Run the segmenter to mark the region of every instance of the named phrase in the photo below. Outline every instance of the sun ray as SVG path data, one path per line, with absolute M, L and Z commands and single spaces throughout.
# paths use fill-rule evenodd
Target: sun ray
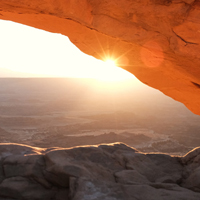
M 95 34 L 95 36 L 102 51 L 104 55 L 105 56 L 100 55 L 100 56 L 103 61 L 106 56 L 106 54 L 102 45 L 99 39 L 96 34 L 96 32 L 94 32 Z

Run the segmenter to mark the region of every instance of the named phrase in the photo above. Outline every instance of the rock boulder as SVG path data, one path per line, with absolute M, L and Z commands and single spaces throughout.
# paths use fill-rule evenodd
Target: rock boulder
M 64 200 L 131 200 L 135 199 L 142 200 L 153 200 L 157 199 L 162 200 L 200 200 L 199 165 L 200 152 L 198 148 L 182 157 L 151 153 L 145 154 L 122 143 L 114 143 L 105 145 L 75 147 L 66 149 L 62 148 L 55 148 L 45 149 L 16 144 L 1 144 L 0 147 L 0 176 L 0 200 L 6 199 L 41 200 L 45 199 Z

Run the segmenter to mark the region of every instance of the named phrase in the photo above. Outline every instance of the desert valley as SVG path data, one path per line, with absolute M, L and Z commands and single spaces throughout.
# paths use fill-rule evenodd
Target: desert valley
M 191 112 L 182 104 L 149 87 L 144 85 L 133 79 L 120 82 L 104 82 L 92 79 L 54 78 L 2 78 L 0 81 L 0 133 L 1 143 L 19 143 L 43 148 L 52 147 L 61 147 L 65 148 L 69 147 L 87 145 L 94 145 L 104 143 L 122 142 L 143 152 L 160 152 L 177 155 L 183 155 L 200 144 L 200 139 L 199 135 L 200 127 L 200 116 L 196 115 Z
M 1 140 L 0 149 L 0 200 L 103 200 L 196 200 L 200 200 L 199 187 L 199 148 L 193 149 L 199 146 L 200 117 L 189 111 L 186 107 L 161 93 L 140 83 L 135 79 L 128 80 L 121 82 L 104 82 L 92 79 L 48 78 L 0 78 L 0 136 Z

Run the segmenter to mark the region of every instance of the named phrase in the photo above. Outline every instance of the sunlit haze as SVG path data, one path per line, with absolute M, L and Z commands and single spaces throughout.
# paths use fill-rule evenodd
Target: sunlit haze
M 200 116 L 197 116 L 192 113 L 182 104 L 166 96 L 161 92 L 142 83 L 131 74 L 121 68 L 116 66 L 120 58 L 114 59 L 108 55 L 104 57 L 102 61 L 83 53 L 74 45 L 70 41 L 67 37 L 60 34 L 51 33 L 9 21 L 0 20 L 0 125 L 0 133 L 1 143 L 19 143 L 36 147 L 47 148 L 57 147 L 70 148 L 76 146 L 104 144 L 108 143 L 121 142 L 137 149 L 142 152 L 159 152 L 168 153 L 176 155 L 183 155 L 199 145 Z M 163 60 L 163 54 L 157 54 L 157 49 L 162 52 L 157 45 L 151 42 L 147 42 L 146 46 L 141 52 L 141 59 L 143 58 L 144 64 L 152 69 L 160 64 Z M 157 47 L 154 52 L 149 51 L 148 46 Z M 102 52 L 105 52 L 102 45 Z
M 118 67 L 116 67 L 114 61 L 110 60 L 104 61 L 98 60 L 90 56 L 83 53 L 69 41 L 67 37 L 60 34 L 51 33 L 9 21 L 0 20 L 0 69 L 0 77 L 65 77 L 88 78 L 93 78 L 105 81 L 118 81 L 135 78 L 134 76 L 128 72 Z

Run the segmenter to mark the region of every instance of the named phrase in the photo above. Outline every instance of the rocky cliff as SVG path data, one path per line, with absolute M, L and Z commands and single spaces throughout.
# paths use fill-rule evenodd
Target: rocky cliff
M 76 147 L 64 149 L 58 148 L 53 148 L 45 149 L 15 144 L 0 144 L 0 200 L 23 200 L 88 200 L 157 200 L 200 200 L 200 170 L 199 166 L 200 160 L 200 148 L 195 149 L 183 157 L 170 156 L 165 154 L 144 154 L 122 143 L 114 143 L 106 145 Z
M 117 64 L 135 75 L 143 82 L 153 87 L 158 89 L 167 95 L 183 103 L 195 113 L 200 114 L 200 105 L 199 101 L 200 95 L 199 91 L 200 85 L 200 52 L 200 22 L 199 18 L 200 12 L 200 0 L 145 0 L 141 1 L 137 0 L 94 0 L 50 0 L 36 0 L 32 1 L 28 0 L 0 0 L 0 19 L 10 20 L 52 32 L 59 33 L 68 36 L 73 43 L 84 52 L 95 57 L 103 60 L 109 57 L 116 60 Z

